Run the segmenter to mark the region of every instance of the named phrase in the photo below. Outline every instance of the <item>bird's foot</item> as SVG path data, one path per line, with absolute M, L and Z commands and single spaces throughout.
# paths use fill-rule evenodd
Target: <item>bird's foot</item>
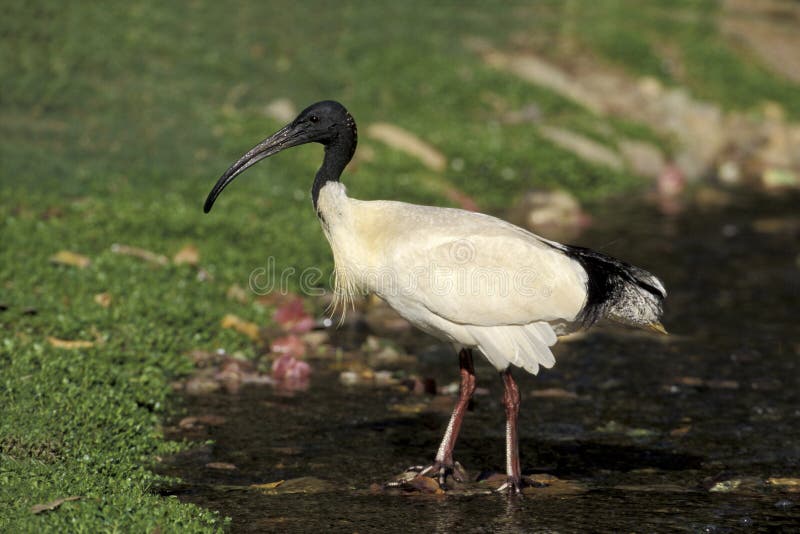
M 437 461 L 432 464 L 425 466 L 422 465 L 409 467 L 398 479 L 385 484 L 386 487 L 407 488 L 414 489 L 417 485 L 412 482 L 421 477 L 433 479 L 438 485 L 441 490 L 448 490 L 448 479 L 451 479 L 458 483 L 463 483 L 468 479 L 467 472 L 459 462 L 454 462 L 451 464 Z
M 537 486 L 537 482 L 532 482 L 524 477 L 513 477 L 509 476 L 506 482 L 504 483 L 495 490 L 498 493 L 505 493 L 510 496 L 522 496 L 524 488 Z

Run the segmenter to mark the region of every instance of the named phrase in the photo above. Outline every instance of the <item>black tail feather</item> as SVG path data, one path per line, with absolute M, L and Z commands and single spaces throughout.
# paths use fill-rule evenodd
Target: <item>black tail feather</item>
M 606 255 L 582 247 L 564 246 L 563 250 L 583 267 L 588 276 L 587 289 L 587 300 L 577 319 L 581 326 L 588 327 L 603 318 L 609 318 L 621 323 L 637 326 L 645 326 L 658 321 L 663 311 L 663 302 L 667 294 L 662 284 L 655 276 L 644 270 Z

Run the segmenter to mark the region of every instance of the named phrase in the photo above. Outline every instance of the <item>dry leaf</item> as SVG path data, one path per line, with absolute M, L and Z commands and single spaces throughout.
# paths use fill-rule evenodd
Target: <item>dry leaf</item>
M 170 262 L 167 257 L 142 248 L 119 244 L 112 244 L 111 248 L 112 252 L 119 254 L 132 256 L 153 263 L 160 265 L 166 265 Z
M 800 487 L 800 478 L 778 477 L 772 477 L 767 480 L 769 484 L 777 486 L 796 488 Z
M 50 336 L 46 338 L 52 347 L 71 350 L 80 349 L 90 348 L 94 346 L 95 342 L 91 341 L 79 340 L 65 340 Z
M 254 484 L 250 485 L 251 488 L 256 489 L 274 489 L 284 483 L 284 480 L 280 480 L 278 481 L 261 484 Z
M 237 284 L 234 284 L 228 288 L 226 293 L 226 297 L 232 300 L 242 303 L 247 303 L 248 299 L 248 295 L 246 290 Z
M 60 498 L 45 504 L 38 504 L 31 507 L 30 511 L 34 514 L 39 514 L 47 511 L 51 511 L 56 509 L 66 502 L 75 501 L 81 498 L 80 496 L 69 496 L 71 497 Z
M 447 163 L 446 157 L 438 150 L 412 133 L 405 130 L 395 125 L 384 123 L 375 123 L 367 127 L 367 133 L 368 137 L 384 143 L 393 148 L 401 151 L 417 159 L 430 169 L 440 172 L 445 170 Z
M 176 253 L 173 258 L 173 262 L 177 265 L 183 264 L 196 265 L 199 261 L 199 251 L 196 246 L 190 244 L 185 246 Z
M 57 264 L 73 266 L 80 268 L 85 268 L 91 264 L 91 260 L 87 257 L 74 252 L 66 250 L 62 250 L 50 257 L 50 262 Z
M 110 293 L 106 292 L 95 294 L 93 299 L 95 303 L 105 308 L 109 307 L 112 301 L 112 297 Z
M 675 428 L 670 431 L 670 436 L 673 437 L 681 437 L 687 434 L 691 429 L 691 425 L 685 425 L 687 426 L 683 426 Z
M 257 324 L 244 320 L 233 314 L 226 314 L 222 320 L 221 325 L 224 328 L 232 329 L 249 337 L 254 340 L 259 339 L 259 333 L 260 329 Z

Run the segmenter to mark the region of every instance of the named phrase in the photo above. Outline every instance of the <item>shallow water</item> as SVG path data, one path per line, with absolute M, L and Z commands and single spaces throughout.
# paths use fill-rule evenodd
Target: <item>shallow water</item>
M 316 362 L 309 390 L 291 394 L 266 387 L 247 387 L 238 396 L 223 393 L 185 398 L 185 415 L 224 415 L 225 423 L 192 435 L 199 447 L 167 462 L 161 470 L 184 481 L 162 491 L 231 516 L 233 531 L 454 532 L 688 531 L 793 530 L 800 528 L 800 486 L 769 484 L 768 478 L 800 478 L 800 331 L 797 319 L 800 301 L 800 197 L 742 197 L 723 209 L 693 209 L 669 218 L 644 205 L 624 209 L 612 205 L 595 212 L 595 223 L 579 242 L 654 271 L 663 279 L 670 293 L 664 321 L 669 338 L 607 328 L 556 346 L 556 367 L 535 377 L 516 373 L 523 399 L 520 420 L 522 466 L 525 473 L 547 473 L 563 480 L 567 491 L 533 490 L 520 500 L 487 493 L 481 483 L 445 496 L 375 490 L 374 484 L 389 480 L 408 466 L 432 461 L 454 397 L 416 395 L 393 388 L 343 386 L 327 362 Z M 479 385 L 490 391 L 475 397 L 474 410 L 467 415 L 455 455 L 472 476 L 504 467 L 504 420 L 500 380 L 488 364 L 476 362 Z M 457 358 L 448 347 L 420 335 L 398 340 L 419 359 L 404 370 L 447 384 L 458 378 Z M 533 395 L 549 387 L 576 393 L 548 398 Z M 274 490 L 250 488 L 250 484 L 288 481 Z M 209 469 L 210 461 L 234 464 L 236 469 Z

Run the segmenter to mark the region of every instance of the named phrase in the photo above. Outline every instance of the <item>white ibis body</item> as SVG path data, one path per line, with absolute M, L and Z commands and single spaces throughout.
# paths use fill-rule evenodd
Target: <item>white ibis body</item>
M 550 368 L 556 363 L 549 347 L 557 341 L 556 333 L 588 326 L 603 318 L 664 332 L 659 321 L 666 292 L 661 282 L 650 273 L 597 252 L 552 242 L 492 216 L 456 209 L 424 206 L 392 201 L 361 201 L 348 197 L 339 177 L 356 150 L 357 136 L 355 120 L 339 102 L 323 101 L 306 108 L 295 120 L 251 149 L 222 175 L 207 198 L 204 209 L 208 212 L 219 194 L 236 176 L 257 162 L 284 149 L 310 142 L 322 143 L 326 154 L 312 186 L 312 202 L 333 252 L 336 278 L 335 302 L 346 306 L 357 293 L 374 292 L 415 326 L 458 347 L 462 390 L 433 464 L 417 469 L 424 475 L 435 476 L 444 489 L 448 477 L 462 476 L 453 459 L 453 449 L 468 402 L 476 386 L 471 352 L 477 348 L 502 375 L 507 423 L 507 491 L 520 492 L 523 483 L 519 461 L 517 426 L 520 396 L 510 371 L 513 365 L 536 375 L 540 367 Z

